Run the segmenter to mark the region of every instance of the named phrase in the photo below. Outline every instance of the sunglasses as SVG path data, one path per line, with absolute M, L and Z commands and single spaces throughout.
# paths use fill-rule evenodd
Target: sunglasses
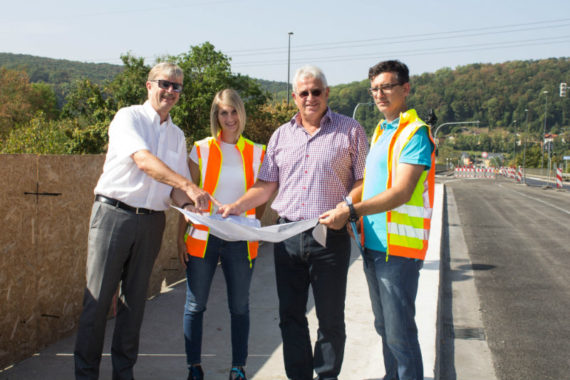
M 179 83 L 169 81 L 165 80 L 149 80 L 152 82 L 156 82 L 158 83 L 158 87 L 162 89 L 167 90 L 171 87 L 174 92 L 180 93 L 183 89 L 183 85 Z
M 297 93 L 301 98 L 305 98 L 309 96 L 309 92 L 313 97 L 319 97 L 322 93 L 323 91 L 320 89 L 315 89 L 313 90 L 307 91 L 307 90 Z

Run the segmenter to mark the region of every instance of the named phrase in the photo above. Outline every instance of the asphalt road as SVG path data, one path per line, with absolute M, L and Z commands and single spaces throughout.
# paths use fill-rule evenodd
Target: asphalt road
M 540 177 L 536 177 L 530 176 L 526 178 L 526 182 L 528 186 L 535 187 L 543 187 L 547 186 L 552 188 L 556 188 L 556 185 L 555 178 Z M 570 183 L 567 181 L 563 181 L 562 185 L 565 190 L 570 190 Z
M 454 197 L 478 292 L 485 335 L 491 352 L 497 378 L 503 380 L 540 379 L 570 379 L 570 192 L 516 184 L 512 180 L 499 177 L 495 180 L 485 179 L 452 179 L 443 181 Z M 461 379 L 461 374 L 457 372 L 457 379 Z

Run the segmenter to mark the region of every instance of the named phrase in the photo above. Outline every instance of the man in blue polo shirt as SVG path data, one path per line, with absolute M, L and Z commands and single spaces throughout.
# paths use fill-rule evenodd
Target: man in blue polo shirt
M 364 252 L 364 266 L 375 319 L 375 327 L 383 342 L 383 354 L 386 373 L 384 380 L 423 380 L 423 367 L 415 319 L 415 300 L 417 292 L 419 275 L 427 249 L 433 200 L 434 178 L 434 145 L 428 126 L 419 119 L 415 110 L 407 108 L 406 99 L 410 92 L 409 73 L 407 66 L 399 61 L 383 61 L 372 67 L 368 73 L 371 84 L 370 92 L 376 105 L 385 117 L 376 128 L 366 162 L 366 171 L 361 193 L 335 209 L 321 215 L 320 222 L 331 228 L 341 229 L 347 222 L 360 222 Z

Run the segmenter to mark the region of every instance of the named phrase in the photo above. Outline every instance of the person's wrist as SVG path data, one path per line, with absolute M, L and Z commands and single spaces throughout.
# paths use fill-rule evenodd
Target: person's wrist
M 352 201 L 351 197 L 346 197 L 346 204 L 348 208 L 348 221 L 351 222 L 356 222 L 358 219 L 358 217 Z

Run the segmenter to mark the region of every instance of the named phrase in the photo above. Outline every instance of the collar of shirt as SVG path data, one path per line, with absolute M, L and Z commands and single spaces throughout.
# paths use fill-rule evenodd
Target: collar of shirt
M 169 114 L 167 119 L 164 124 L 163 122 L 162 125 L 160 121 L 160 116 L 157 111 L 153 108 L 149 100 L 148 100 L 143 104 L 143 108 L 146 114 L 152 122 L 153 125 L 163 126 L 166 128 L 170 127 L 172 124 L 171 116 Z
M 320 127 L 325 127 L 333 124 L 331 122 L 332 120 L 332 112 L 328 106 L 327 109 L 320 121 Z M 299 112 L 298 113 L 294 115 L 290 122 L 293 127 L 300 127 L 302 128 L 301 116 Z
M 390 129 L 397 129 L 397 128 L 399 124 L 399 117 L 390 122 L 385 121 L 387 120 L 383 120 L 381 124 L 381 129 L 385 130 Z

